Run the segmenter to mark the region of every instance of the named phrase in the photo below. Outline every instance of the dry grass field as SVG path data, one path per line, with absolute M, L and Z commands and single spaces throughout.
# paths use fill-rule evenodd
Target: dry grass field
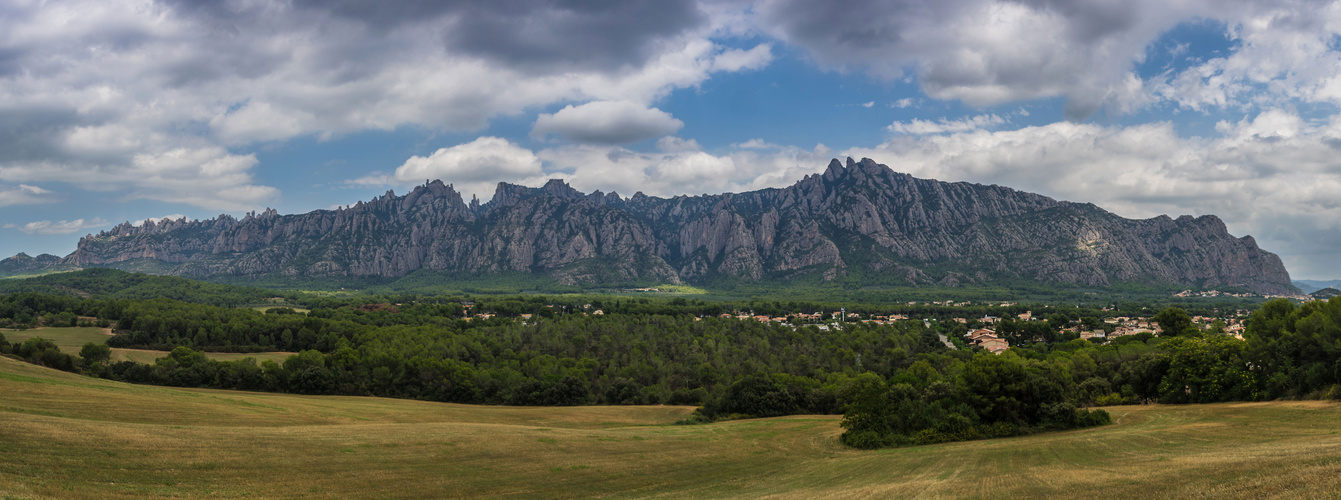
M 1190 497 L 1287 498 L 1336 497 L 1341 486 L 1341 404 L 1298 402 L 1112 408 L 1113 426 L 1027 437 L 864 452 L 840 446 L 838 417 L 792 417 L 689 426 L 668 425 L 693 409 L 688 407 L 597 407 L 541 408 L 472 406 L 373 398 L 299 396 L 139 386 L 92 379 L 0 358 L 0 498 L 259 497 L 263 498 L 622 497 L 673 497 L 1012 498 L 1029 497 L 1186 498 Z
M 81 327 L 43 327 L 21 331 L 5 329 L 0 331 L 9 342 L 18 343 L 33 337 L 40 337 L 52 340 L 63 353 L 78 355 L 84 344 L 91 342 L 104 345 L 111 334 L 110 329 Z M 164 351 L 112 348 L 112 361 L 133 361 L 152 365 L 155 360 L 168 354 Z M 256 359 L 258 363 L 267 360 L 272 360 L 280 364 L 288 357 L 294 354 L 290 352 L 262 352 L 245 354 L 237 353 L 204 353 L 208 358 L 220 361 L 233 361 L 248 357 Z

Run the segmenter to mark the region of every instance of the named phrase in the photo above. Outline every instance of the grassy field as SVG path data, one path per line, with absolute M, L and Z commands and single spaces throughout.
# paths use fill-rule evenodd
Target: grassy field
M 693 410 L 688 407 L 596 407 L 540 408 L 471 406 L 373 398 L 298 396 L 138 386 L 91 379 L 0 358 L 0 497 L 34 498 L 245 497 L 684 497 L 1005 498 L 1030 497 L 1220 497 L 1265 498 L 1335 497 L 1341 486 L 1341 404 L 1309 402 L 1127 407 L 1112 408 L 1115 424 L 1099 428 L 1018 438 L 863 452 L 838 445 L 838 417 L 795 417 L 688 426 L 667 425 Z
M 63 353 L 78 355 L 84 344 L 91 342 L 103 345 L 111 335 L 110 330 L 98 328 L 56 327 L 44 327 L 25 331 L 9 330 L 0 331 L 10 343 L 18 343 L 33 337 L 40 337 L 52 340 Z M 132 361 L 151 364 L 157 359 L 168 354 L 164 351 L 112 348 L 112 361 Z M 255 358 L 258 363 L 268 359 L 281 364 L 286 358 L 295 353 L 283 352 L 243 353 L 205 353 L 207 357 L 221 361 L 232 361 L 248 357 Z

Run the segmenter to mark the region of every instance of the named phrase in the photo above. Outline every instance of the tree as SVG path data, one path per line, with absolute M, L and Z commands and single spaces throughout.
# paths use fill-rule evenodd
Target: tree
M 104 363 L 110 360 L 110 346 L 97 344 L 90 342 L 84 345 L 80 352 L 80 356 L 87 364 Z
M 1175 307 L 1169 307 L 1156 314 L 1152 319 L 1159 324 L 1163 331 L 1163 335 L 1174 336 L 1184 334 L 1187 330 L 1195 328 L 1191 318 L 1183 309 Z

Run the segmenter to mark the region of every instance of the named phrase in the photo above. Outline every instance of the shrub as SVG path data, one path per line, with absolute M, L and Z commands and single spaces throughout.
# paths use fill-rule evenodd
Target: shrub
M 1109 413 L 1101 409 L 1085 410 L 1087 409 L 1080 409 L 1076 411 L 1076 421 L 1078 427 L 1090 427 L 1111 424 L 1111 417 Z
M 1096 405 L 1101 406 L 1111 406 L 1132 404 L 1132 401 L 1118 393 L 1111 393 L 1098 397 L 1096 400 Z

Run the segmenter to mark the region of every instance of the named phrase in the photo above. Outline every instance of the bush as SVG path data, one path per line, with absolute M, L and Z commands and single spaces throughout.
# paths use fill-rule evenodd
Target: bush
M 697 410 L 688 416 L 675 422 L 674 425 L 694 425 L 711 423 L 713 420 L 702 413 L 701 410 Z
M 1118 393 L 1111 393 L 1098 397 L 1096 400 L 1096 406 L 1112 406 L 1134 404 L 1129 399 Z
M 670 405 L 692 405 L 696 406 L 702 404 L 710 398 L 707 390 L 700 387 L 692 390 L 685 388 L 680 388 L 673 392 L 667 402 Z
M 722 414 L 742 414 L 757 417 L 771 417 L 795 414 L 799 409 L 796 399 L 784 386 L 763 375 L 752 375 L 735 382 L 720 398 L 704 406 L 704 413 L 714 418 Z
M 874 431 L 862 431 L 860 432 L 845 432 L 840 439 L 844 444 L 860 449 L 878 449 L 886 446 L 886 442 L 882 438 L 880 434 Z
M 1101 409 L 1095 409 L 1091 410 L 1079 409 L 1076 413 L 1076 421 L 1078 427 L 1090 427 L 1111 424 L 1111 417 L 1109 413 Z

